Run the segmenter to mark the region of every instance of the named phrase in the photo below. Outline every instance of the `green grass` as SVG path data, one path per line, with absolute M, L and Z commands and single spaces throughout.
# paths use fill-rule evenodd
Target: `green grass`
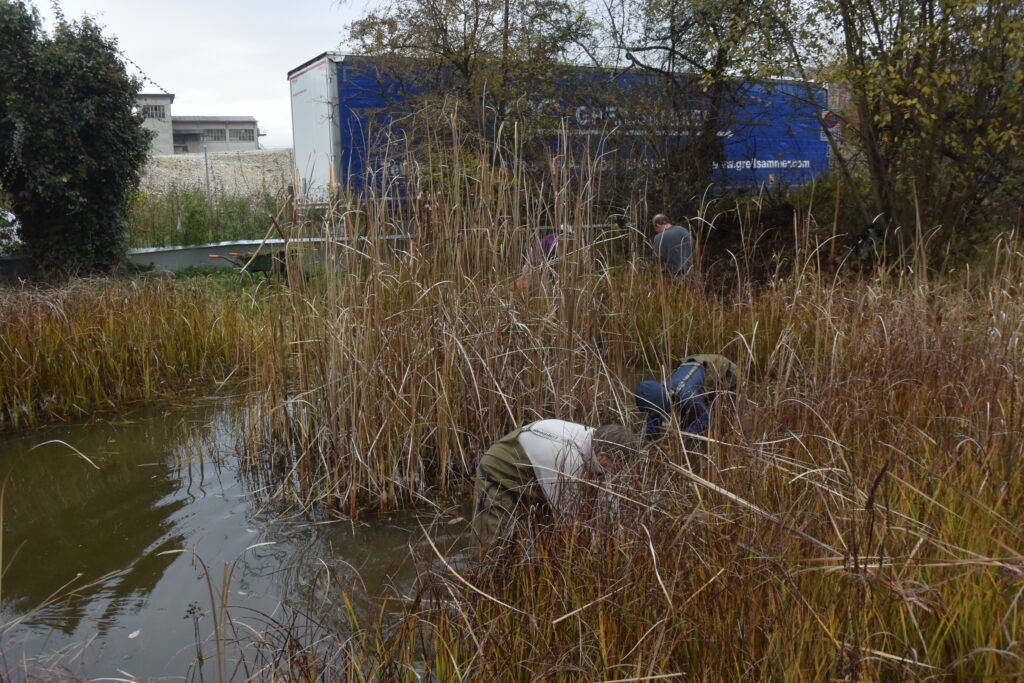
M 239 196 L 223 193 L 210 197 L 200 188 L 177 186 L 159 194 L 141 193 L 134 201 L 126 221 L 126 242 L 129 247 L 155 247 L 263 238 L 271 227 L 271 217 L 276 215 L 280 204 L 280 198 L 266 191 L 247 196 Z

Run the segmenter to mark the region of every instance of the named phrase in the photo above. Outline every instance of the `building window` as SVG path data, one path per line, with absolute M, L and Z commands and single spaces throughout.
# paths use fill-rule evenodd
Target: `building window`
M 226 141 L 226 133 L 225 129 L 204 129 L 202 135 L 203 141 Z
M 166 114 L 165 111 L 165 105 L 143 105 L 142 109 L 144 117 L 148 119 L 165 119 Z
M 230 129 L 230 140 L 234 142 L 249 142 L 254 141 L 255 137 L 253 129 Z

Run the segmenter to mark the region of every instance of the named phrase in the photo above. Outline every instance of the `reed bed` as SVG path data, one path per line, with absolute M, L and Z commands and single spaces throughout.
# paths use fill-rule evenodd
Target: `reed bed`
M 441 680 L 476 679 L 642 680 L 666 673 L 703 680 L 1015 679 L 1022 675 L 1020 599 L 1024 591 L 1021 524 L 1020 309 L 1016 276 L 988 290 L 937 293 L 933 288 L 856 285 L 765 293 L 753 304 L 759 320 L 779 309 L 786 322 L 763 354 L 745 333 L 750 378 L 732 406 L 719 405 L 701 478 L 686 473 L 679 445 L 667 445 L 649 454 L 634 482 L 626 482 L 620 518 L 586 521 L 539 536 L 532 547 L 485 561 L 459 578 L 448 572 L 427 583 L 436 606 L 413 615 L 435 638 L 425 652 Z
M 380 506 L 448 493 L 466 495 L 474 450 L 510 425 L 546 414 L 593 422 L 612 417 L 635 423 L 626 398 L 633 368 L 697 348 L 723 351 L 739 361 L 747 378 L 734 400 L 719 401 L 700 475 L 689 473 L 680 443 L 666 442 L 644 453 L 636 471 L 621 483 L 619 515 L 543 530 L 522 547 L 466 563 L 436 561 L 423 571 L 421 589 L 397 625 L 352 624 L 359 637 L 346 638 L 344 659 L 314 660 L 341 680 L 413 680 L 425 669 L 441 680 L 655 680 L 672 675 L 693 679 L 978 680 L 1014 679 L 1024 675 L 1020 636 L 1024 572 L 1021 475 L 1022 335 L 1021 256 L 1006 248 L 998 271 L 964 280 L 824 280 L 810 273 L 732 298 L 702 299 L 684 285 L 652 290 L 648 274 L 626 268 L 587 281 L 585 317 L 605 316 L 589 338 L 564 341 L 557 294 L 505 299 L 500 286 L 471 300 L 476 284 L 448 297 L 409 293 L 375 324 L 374 361 L 404 364 L 360 380 L 391 391 L 387 400 L 362 405 L 380 425 L 360 457 L 356 449 L 321 452 L 317 486 L 296 485 L 302 465 L 289 469 L 296 489 L 331 491 L 334 474 L 362 481 L 356 494 Z M 433 323 L 419 320 L 414 345 L 402 346 L 394 327 L 427 310 Z M 309 444 L 325 448 L 328 427 L 309 409 L 300 434 L 318 434 Z M 508 326 L 481 336 L 499 313 L 522 324 L 511 338 Z M 469 338 L 430 332 L 434 324 L 465 332 Z M 459 350 L 481 337 L 478 356 Z M 316 499 L 329 507 L 351 494 L 346 495 Z M 315 390 L 299 399 L 319 405 Z
M 295 279 L 277 328 L 280 339 L 257 361 L 247 462 L 272 495 L 289 502 L 342 515 L 467 496 L 475 457 L 491 440 L 518 424 L 544 416 L 596 424 L 613 418 L 638 427 L 629 392 L 638 377 L 664 374 L 685 352 L 723 352 L 739 363 L 745 377 L 736 396 L 718 402 L 700 476 L 687 469 L 681 443 L 670 440 L 641 454 L 632 476 L 621 481 L 619 512 L 541 530 L 521 547 L 460 564 L 436 557 L 398 624 L 354 624 L 342 658 L 318 659 L 313 646 L 288 660 L 338 680 L 417 680 L 425 671 L 439 680 L 892 679 L 989 680 L 1024 676 L 1019 617 L 1024 587 L 1021 469 L 1024 258 L 1015 237 L 999 243 L 982 269 L 935 275 L 921 260 L 866 276 L 825 270 L 812 225 L 797 219 L 792 247 L 771 277 L 755 285 L 743 252 L 734 256 L 735 287 L 721 294 L 712 276 L 667 284 L 638 256 L 613 245 L 635 238 L 612 229 L 567 237 L 555 268 L 519 286 L 519 265 L 531 239 L 514 228 L 555 216 L 577 225 L 595 222 L 589 194 L 597 180 L 585 162 L 554 159 L 549 183 L 534 187 L 513 164 L 459 163 L 457 153 L 443 188 L 428 178 L 418 190 L 428 208 L 397 217 L 380 201 L 342 202 L 325 222 L 354 240 L 325 254 L 327 276 L 305 283 Z M 395 219 L 421 237 L 406 248 L 387 255 L 376 238 L 394 229 Z M 626 213 L 644 218 L 639 202 Z
M 685 282 L 665 283 L 638 250 L 639 232 L 610 226 L 563 234 L 556 264 L 523 274 L 521 266 L 542 225 L 598 225 L 599 159 L 574 158 L 569 145 L 552 157 L 546 177 L 531 176 L 515 150 L 465 152 L 454 129 L 440 136 L 419 169 L 407 158 L 410 202 L 398 206 L 376 195 L 342 199 L 322 214 L 294 213 L 282 234 L 345 237 L 327 244 L 316 275 L 297 251 L 289 248 L 288 287 L 261 293 L 211 290 L 209 283 L 92 281 L 63 289 L 0 292 L 0 388 L 7 424 L 24 425 L 202 381 L 244 376 L 250 383 L 244 459 L 263 494 L 312 512 L 339 515 L 466 500 L 478 452 L 512 427 L 542 417 L 639 425 L 630 393 L 638 378 L 663 376 L 687 352 L 721 352 L 738 362 L 744 378 L 736 395 L 717 401 L 699 474 L 688 468 L 683 443 L 671 438 L 648 448 L 614 487 L 618 506 L 542 528 L 517 545 L 483 555 L 425 557 L 417 589 L 371 622 L 348 615 L 277 615 L 261 629 L 239 629 L 224 606 L 223 617 L 242 653 L 238 677 L 295 680 L 670 680 L 992 680 L 1024 678 L 1020 614 L 1024 585 L 1022 459 L 1024 255 L 1014 235 L 994 245 L 988 262 L 950 274 L 929 270 L 923 246 L 906 262 L 865 275 L 833 269 L 831 233 L 798 216 L 791 243 L 767 277 L 755 277 L 758 235 L 734 255 L 702 254 L 731 265 L 727 289 L 721 269 L 700 272 Z M 697 219 L 706 235 L 729 206 L 708 202 Z M 647 208 L 639 200 L 619 211 L 633 224 L 647 224 Z M 344 603 L 354 588 L 339 584 L 329 603 Z
M 275 215 L 283 201 L 282 197 L 264 189 L 255 191 L 248 195 L 237 195 L 221 192 L 210 194 L 200 188 L 186 185 L 174 185 L 159 193 L 141 193 L 134 201 L 126 221 L 125 239 L 128 247 L 156 247 L 261 238 L 265 235 L 270 224 L 270 217 Z
M 461 164 L 459 156 L 441 186 L 426 178 L 416 203 L 398 209 L 381 198 L 338 204 L 312 224 L 294 220 L 288 233 L 299 237 L 318 232 L 337 238 L 323 255 L 325 278 L 303 279 L 300 264 L 289 264 L 291 306 L 281 311 L 273 352 L 262 356 L 251 379 L 252 394 L 265 397 L 256 403 L 247 440 L 254 472 L 289 501 L 350 516 L 369 506 L 385 512 L 421 499 L 426 492 L 447 494 L 454 482 L 457 491 L 484 441 L 508 426 L 551 413 L 591 421 L 610 407 L 600 399 L 624 366 L 627 339 L 603 329 L 611 254 L 632 235 L 616 227 L 600 228 L 586 201 L 589 180 L 571 177 L 566 160 L 551 173 L 574 188 L 572 205 L 566 205 L 568 191 L 530 193 L 523 170 L 515 164 Z M 539 220 L 553 217 L 560 223 L 598 226 L 564 235 L 557 264 L 521 277 L 523 254 L 538 237 Z M 395 248 L 384 238 L 408 229 L 413 239 Z M 620 414 L 626 404 L 611 406 Z
M 203 279 L 177 280 L 163 279 L 80 280 L 59 288 L 0 288 L 0 429 L 32 427 L 48 421 L 112 410 L 127 401 L 150 400 L 196 386 L 206 387 L 234 376 L 241 380 L 251 358 L 269 339 L 270 318 L 266 300 L 274 295 L 257 290 L 214 284 Z

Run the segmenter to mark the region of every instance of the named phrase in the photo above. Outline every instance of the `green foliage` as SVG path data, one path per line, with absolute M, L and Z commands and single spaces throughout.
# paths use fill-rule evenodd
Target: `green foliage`
M 501 112 L 529 108 L 522 96 L 543 90 L 560 70 L 571 49 L 588 32 L 588 21 L 575 4 L 561 0 L 394 0 L 348 26 L 350 39 L 359 53 L 393 58 L 389 67 L 407 83 L 426 82 L 462 96 L 470 108 L 466 113 L 482 118 L 487 116 L 486 108 L 492 107 Z
M 136 189 L 148 151 L 150 133 L 143 128 L 135 103 L 140 83 L 128 75 L 118 57 L 116 41 L 103 37 L 99 27 L 87 18 L 74 22 L 60 20 L 51 36 L 44 33 L 37 13 L 23 2 L 0 1 L 0 104 L 0 183 L 21 222 L 26 251 L 43 273 L 54 275 L 108 271 L 122 261 L 124 212 L 130 194 Z
M 199 188 L 183 186 L 175 186 L 159 194 L 138 193 L 134 197 L 127 215 L 126 240 L 129 247 L 151 247 L 195 244 L 244 239 L 258 239 L 264 237 L 270 227 L 277 204 L 276 197 L 267 191 L 251 196 L 239 196 L 223 193 L 212 198 Z
M 1024 7 L 1018 1 L 998 0 L 982 4 L 961 0 L 869 0 L 835 0 L 826 7 L 842 37 L 837 77 L 848 83 L 853 103 L 848 115 L 853 138 L 844 155 L 848 172 L 863 171 L 869 182 L 868 204 L 872 213 L 881 213 L 884 225 L 917 226 L 926 231 L 941 226 L 941 237 L 933 243 L 945 249 L 953 238 L 963 247 L 978 238 L 982 215 L 1021 205 L 1022 152 L 1024 148 L 1024 40 Z

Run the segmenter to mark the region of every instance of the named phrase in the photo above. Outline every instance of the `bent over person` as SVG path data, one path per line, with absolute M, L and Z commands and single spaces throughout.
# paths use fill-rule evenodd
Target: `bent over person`
M 673 412 L 678 416 L 681 428 L 685 434 L 700 435 L 706 430 L 710 421 L 710 406 L 718 392 L 735 391 L 737 384 L 737 367 L 732 361 L 718 354 L 699 354 L 686 357 L 669 378 L 667 384 L 652 380 L 641 381 L 635 392 L 636 407 L 645 415 L 645 438 L 653 439 L 663 435 L 663 423 Z
M 548 419 L 531 423 L 502 437 L 483 454 L 477 466 L 472 527 L 479 542 L 485 546 L 521 522 L 550 515 L 571 514 L 577 511 L 583 497 L 609 475 L 619 472 L 633 451 L 634 435 L 619 423 L 593 428 L 564 420 Z
M 681 225 L 675 225 L 665 214 L 659 214 L 654 217 L 653 222 L 656 234 L 652 241 L 652 251 L 661 268 L 663 275 L 667 277 L 682 276 L 689 274 L 693 266 L 693 239 L 689 230 Z

